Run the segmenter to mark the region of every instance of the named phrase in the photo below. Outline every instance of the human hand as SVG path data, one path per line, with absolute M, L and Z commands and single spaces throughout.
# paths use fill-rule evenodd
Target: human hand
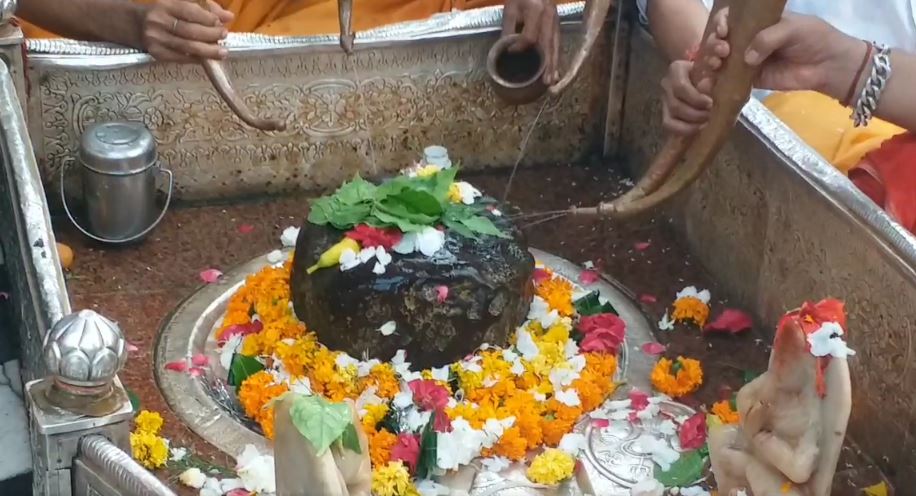
M 207 0 L 208 8 L 202 7 L 194 0 L 158 0 L 146 8 L 142 18 L 142 47 L 157 60 L 179 62 L 191 62 L 199 58 L 222 59 L 228 55 L 227 50 L 217 43 L 228 35 L 228 31 L 225 25 L 233 20 L 233 14 L 223 9 L 212 0 Z
M 559 81 L 559 48 L 560 44 L 559 25 L 559 18 L 554 0 L 505 0 L 502 36 L 518 33 L 518 26 L 522 24 L 521 40 L 509 47 L 509 52 L 519 52 L 536 45 L 540 47 L 546 56 L 543 80 L 548 87 Z

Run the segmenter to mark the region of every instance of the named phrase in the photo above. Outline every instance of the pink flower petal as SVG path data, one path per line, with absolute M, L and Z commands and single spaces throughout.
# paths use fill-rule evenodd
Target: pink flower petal
M 188 362 L 186 359 L 178 360 L 166 363 L 164 366 L 165 369 L 171 371 L 184 373 L 188 370 Z
M 704 332 L 715 332 L 736 334 L 749 329 L 753 326 L 753 321 L 749 315 L 741 310 L 733 309 L 725 309 L 719 316 L 705 326 Z
M 189 370 L 189 374 L 193 377 L 199 377 L 203 375 L 205 370 L 199 367 L 194 367 Z
M 253 493 L 247 490 L 240 488 L 239 488 L 231 490 L 224 496 L 251 496 L 255 493 Z
M 641 303 L 648 304 L 653 304 L 657 302 L 657 297 L 653 295 L 649 294 L 642 294 L 638 296 Z
M 595 419 L 592 421 L 592 425 L 597 428 L 604 428 L 609 427 L 610 423 L 608 419 Z
M 219 334 L 218 342 L 221 346 L 223 344 L 236 335 L 241 336 L 258 333 L 263 329 L 263 325 L 260 320 L 256 320 L 246 324 L 238 324 L 232 325 L 224 329 L 220 335 Z
M 444 285 L 440 285 L 436 287 L 437 295 L 437 302 L 441 304 L 445 302 L 448 297 L 449 292 L 449 288 Z
M 191 361 L 193 366 L 198 367 L 205 367 L 209 366 L 210 362 L 209 357 L 201 353 L 200 353 L 193 356 Z
M 647 249 L 651 246 L 651 242 L 638 242 L 634 243 L 634 249 L 637 251 L 643 251 Z
M 629 398 L 631 401 L 631 408 L 637 412 L 642 410 L 646 408 L 649 403 L 648 398 L 648 394 L 639 390 L 634 388 L 629 394 Z
M 212 284 L 217 283 L 222 275 L 222 272 L 216 269 L 207 269 L 199 273 L 201 280 L 208 284 Z
M 131 342 L 127 342 L 126 345 L 126 350 L 130 353 L 134 353 L 139 351 L 139 348 Z
M 660 355 L 666 351 L 666 346 L 659 343 L 653 342 L 643 344 L 642 349 L 643 353 L 651 356 L 655 356 Z
M 547 281 L 547 280 L 551 279 L 551 275 L 545 269 L 535 268 L 533 275 L 533 279 L 535 284 L 540 284 Z
M 588 285 L 595 283 L 599 280 L 599 276 L 598 272 L 592 269 L 588 269 L 581 272 L 578 279 L 581 284 Z
M 253 225 L 247 224 L 240 224 L 237 229 L 240 234 L 248 234 L 254 231 L 255 227 Z

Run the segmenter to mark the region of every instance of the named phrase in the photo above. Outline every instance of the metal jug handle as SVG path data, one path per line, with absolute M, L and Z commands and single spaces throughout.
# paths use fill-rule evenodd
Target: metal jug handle
M 65 194 L 65 175 L 67 167 L 72 164 L 63 164 L 60 169 L 60 191 L 62 203 L 66 214 L 71 222 L 81 233 L 94 240 L 105 243 L 114 244 L 118 244 L 127 243 L 142 238 L 156 227 L 164 217 L 168 209 L 172 197 L 174 182 L 173 174 L 170 170 L 159 167 L 159 172 L 168 175 L 168 188 L 166 200 L 162 210 L 158 217 L 151 225 L 141 232 L 128 238 L 119 240 L 103 238 L 90 233 L 79 224 L 71 213 L 67 201 Z

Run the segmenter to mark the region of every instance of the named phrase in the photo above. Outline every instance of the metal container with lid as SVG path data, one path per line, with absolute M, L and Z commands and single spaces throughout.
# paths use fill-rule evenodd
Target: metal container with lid
M 80 165 L 88 229 L 84 229 L 74 218 L 67 204 L 64 189 L 65 167 L 61 169 L 61 195 L 67 215 L 77 228 L 92 239 L 109 243 L 124 243 L 137 240 L 149 233 L 163 218 L 168 208 L 173 190 L 173 176 L 169 170 L 161 168 L 157 160 L 155 140 L 149 130 L 140 123 L 128 122 L 106 122 L 93 125 L 82 134 L 78 159 Z M 168 192 L 164 207 L 156 218 L 156 178 L 161 173 L 168 176 Z

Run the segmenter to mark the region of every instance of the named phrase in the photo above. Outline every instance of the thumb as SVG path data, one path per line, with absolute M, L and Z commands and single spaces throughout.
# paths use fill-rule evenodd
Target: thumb
M 790 40 L 794 32 L 792 23 L 782 20 L 776 24 L 759 32 L 751 42 L 748 49 L 745 54 L 745 61 L 748 65 L 755 66 L 759 65 L 776 51 L 784 47 Z

